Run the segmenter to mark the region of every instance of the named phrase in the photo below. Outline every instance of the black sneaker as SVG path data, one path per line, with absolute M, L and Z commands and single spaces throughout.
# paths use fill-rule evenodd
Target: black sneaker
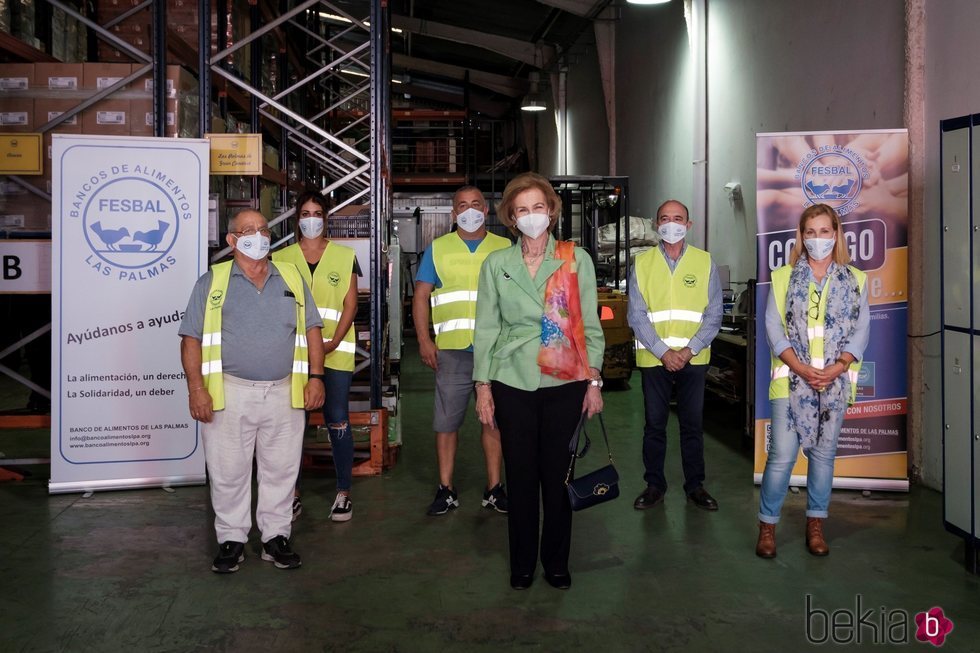
M 439 484 L 435 498 L 429 507 L 427 513 L 430 516 L 436 516 L 444 514 L 459 507 L 457 491 Z
M 294 496 L 292 504 L 292 508 L 291 521 L 295 522 L 302 512 L 302 505 L 301 500 L 299 496 Z
M 239 542 L 228 541 L 220 544 L 218 554 L 212 564 L 211 570 L 216 573 L 232 573 L 239 570 L 239 563 L 243 562 L 245 558 L 244 551 L 244 544 Z
M 287 537 L 279 535 L 273 538 L 267 542 L 263 543 L 263 551 L 261 555 L 262 560 L 273 562 L 277 568 L 284 569 L 291 569 L 301 567 L 301 560 L 299 555 L 292 551 Z
M 494 510 L 500 513 L 508 513 L 508 498 L 502 484 L 498 483 L 483 494 L 482 505 L 485 508 Z
M 347 493 L 338 492 L 331 509 L 329 517 L 331 521 L 338 522 L 344 522 L 349 521 L 352 517 L 352 503 Z

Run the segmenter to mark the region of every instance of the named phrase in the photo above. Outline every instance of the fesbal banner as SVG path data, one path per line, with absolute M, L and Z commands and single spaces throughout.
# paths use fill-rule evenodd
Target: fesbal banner
M 50 493 L 194 484 L 205 481 L 205 462 L 197 423 L 190 418 L 177 334 L 189 291 L 207 265 L 208 142 L 204 140 L 66 135 L 52 136 L 52 404 Z
M 848 409 L 838 442 L 834 488 L 908 490 L 906 414 L 907 410 L 906 353 L 907 313 L 908 133 L 902 130 L 773 133 L 757 134 L 757 236 L 758 283 L 756 301 L 756 365 L 755 482 L 760 484 L 770 440 L 770 354 L 766 337 L 764 316 L 769 297 L 771 271 L 788 264 L 800 215 L 806 207 L 820 202 L 832 206 L 840 216 L 853 266 L 866 272 L 871 316 L 871 333 L 858 380 L 856 403 Z M 792 485 L 806 485 L 806 459 L 801 451 L 792 475 Z

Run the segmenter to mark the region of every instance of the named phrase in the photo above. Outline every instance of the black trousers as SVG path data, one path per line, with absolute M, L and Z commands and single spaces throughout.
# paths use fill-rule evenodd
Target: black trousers
M 708 365 L 689 365 L 676 372 L 671 372 L 662 366 L 641 368 L 645 413 L 645 421 L 642 451 L 645 470 L 644 479 L 649 487 L 665 492 L 667 484 L 664 474 L 664 468 L 667 445 L 666 430 L 670 409 L 669 404 L 673 387 L 677 387 L 677 410 L 680 426 L 680 440 L 682 464 L 685 478 L 684 490 L 688 494 L 701 486 L 705 478 L 703 435 L 702 429 L 705 380 Z
M 538 556 L 539 502 L 543 507 L 544 516 L 540 542 L 540 558 L 546 573 L 567 574 L 570 546 L 572 513 L 564 483 L 569 460 L 568 445 L 580 418 L 587 384 L 583 381 L 529 391 L 520 390 L 499 382 L 492 383 L 496 422 L 500 430 L 509 499 L 508 519 L 511 574 L 533 574 Z

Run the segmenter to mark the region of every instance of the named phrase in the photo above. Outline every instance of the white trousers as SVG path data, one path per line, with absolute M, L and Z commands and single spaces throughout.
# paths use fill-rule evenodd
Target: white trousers
M 303 410 L 291 408 L 290 377 L 277 381 L 248 381 L 225 374 L 224 379 L 225 409 L 214 412 L 212 422 L 203 425 L 202 432 L 218 543 L 229 541 L 246 543 L 251 529 L 251 481 L 253 456 L 257 463 L 258 497 L 256 520 L 263 543 L 279 535 L 289 537 L 291 533 L 291 509 L 293 492 L 301 460 L 305 419 Z

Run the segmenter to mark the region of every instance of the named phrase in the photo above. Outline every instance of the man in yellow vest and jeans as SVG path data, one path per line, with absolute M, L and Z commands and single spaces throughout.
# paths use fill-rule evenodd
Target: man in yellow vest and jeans
M 234 248 L 234 261 L 216 264 L 195 283 L 180 329 L 182 362 L 188 385 L 190 414 L 201 424 L 219 551 L 211 566 L 214 573 L 234 573 L 245 558 L 245 546 L 251 526 L 251 484 L 253 455 L 257 462 L 259 486 L 255 521 L 262 535 L 262 558 L 283 569 L 299 568 L 301 561 L 290 545 L 293 488 L 301 460 L 305 410 L 316 410 L 324 402 L 322 323 L 310 291 L 294 264 L 269 262 L 270 233 L 266 219 L 255 210 L 243 210 L 230 221 L 227 243 Z
M 637 363 L 642 375 L 645 412 L 643 448 L 646 488 L 635 500 L 634 507 L 640 511 L 662 503 L 667 487 L 664 471 L 667 421 L 672 390 L 676 387 L 685 495 L 698 507 L 713 511 L 718 509 L 718 504 L 704 488 L 705 471 L 702 423 L 705 381 L 710 355 L 710 344 L 718 333 L 722 317 L 722 294 L 717 269 L 708 252 L 686 244 L 686 235 L 692 223 L 686 205 L 671 199 L 658 208 L 656 222 L 661 241 L 658 246 L 636 257 L 629 281 L 628 321 L 636 337 Z
M 467 185 L 454 194 L 452 215 L 458 229 L 435 240 L 423 255 L 417 275 L 413 300 L 413 319 L 423 363 L 436 372 L 433 427 L 436 432 L 436 448 L 440 479 L 435 498 L 428 510 L 429 516 L 442 515 L 459 506 L 457 489 L 452 485 L 459 430 L 474 389 L 472 380 L 474 331 L 480 267 L 490 252 L 512 246 L 508 239 L 488 232 L 485 223 L 486 204 L 481 190 Z M 485 424 L 482 428 L 482 443 L 487 469 L 488 481 L 482 502 L 483 507 L 507 513 L 507 497 L 500 479 L 502 455 L 499 430 Z M 431 337 L 429 329 L 429 304 L 436 340 Z

